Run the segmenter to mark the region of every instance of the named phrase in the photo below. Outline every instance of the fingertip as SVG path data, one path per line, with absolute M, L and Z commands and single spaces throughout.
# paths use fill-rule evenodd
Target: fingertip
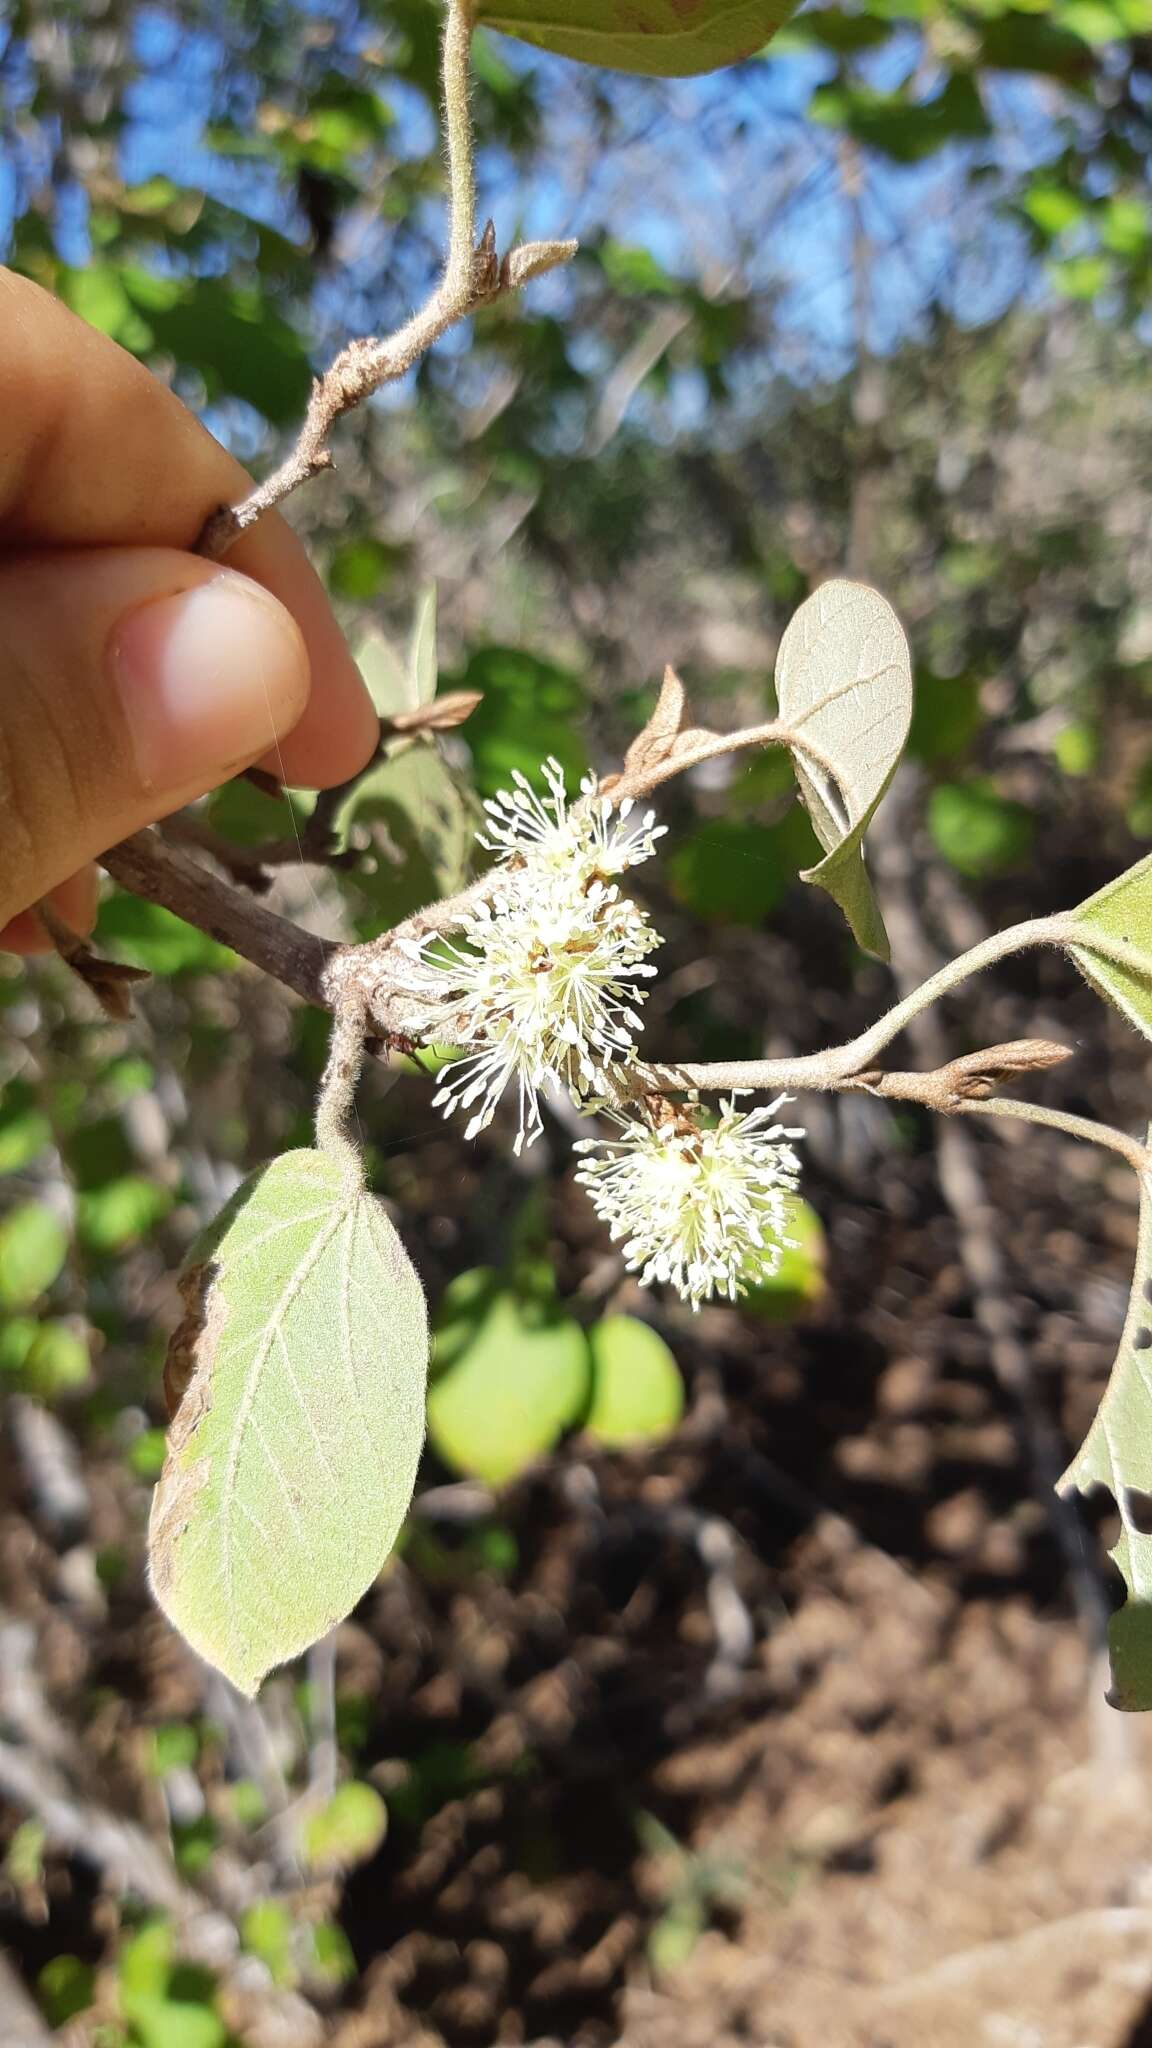
M 289 785 L 316 788 L 335 786 L 355 775 L 370 759 L 379 739 L 379 720 L 366 687 L 334 615 L 321 582 L 296 536 L 275 514 L 245 534 L 228 555 L 229 565 L 260 581 L 290 609 L 302 633 L 311 666 L 312 685 L 308 702 L 292 731 L 258 760 L 258 765 Z
M 71 931 L 83 937 L 90 934 L 96 922 L 100 880 L 95 867 L 88 866 L 68 878 L 49 893 L 47 900 Z M 20 913 L 0 929 L 0 949 L 27 957 L 43 956 L 56 950 L 53 942 L 35 911 L 30 909 Z

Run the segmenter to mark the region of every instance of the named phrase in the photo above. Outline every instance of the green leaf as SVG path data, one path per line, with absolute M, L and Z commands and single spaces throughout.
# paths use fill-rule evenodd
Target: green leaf
M 658 1441 L 676 1429 L 684 1410 L 684 1386 L 676 1360 L 668 1345 L 644 1322 L 624 1314 L 601 1319 L 589 1332 L 592 1372 L 592 1402 L 586 1421 L 587 1432 L 610 1448 Z
M 345 542 L 335 550 L 328 566 L 328 585 L 336 596 L 363 603 L 373 598 L 392 580 L 398 564 L 399 550 L 370 535 Z
M 343 1176 L 337 1161 L 316 1150 L 290 1152 L 249 1178 L 189 1256 L 180 1282 L 187 1312 L 170 1345 L 166 1381 L 179 1403 L 151 1516 L 150 1553 L 153 1586 L 163 1611 L 197 1651 L 251 1696 L 268 1670 L 300 1653 L 344 1616 L 373 1582 L 391 1549 L 410 1502 L 422 1446 L 428 1337 L 424 1304 L 417 1276 L 380 1202 Z
M 414 616 L 409 655 L 409 672 L 414 706 L 422 706 L 432 701 L 436 694 L 438 675 L 437 642 L 437 588 L 434 582 L 425 586 L 418 599 Z
M 453 1469 L 497 1487 L 513 1479 L 553 1448 L 561 1433 L 581 1415 L 588 1399 L 589 1357 L 584 1331 L 546 1299 L 525 1298 L 507 1289 L 492 1291 L 477 1285 L 476 1313 L 462 1330 L 459 1298 L 452 1303 L 447 1336 L 452 1362 L 434 1381 L 428 1396 L 428 1435 L 439 1456 Z
M 53 2027 L 62 2028 L 71 2019 L 91 2006 L 95 1996 L 95 1968 L 72 1954 L 60 1954 L 50 1959 L 41 1970 L 37 1979 L 37 1991 L 48 2018 Z
M 602 67 L 659 76 L 684 76 L 718 69 L 757 53 L 794 10 L 794 0 L 561 0 L 480 0 L 476 18 L 485 24 L 557 54 Z
M 308 1866 L 315 1871 L 343 1870 L 370 1857 L 384 1838 L 388 1817 L 385 1802 L 373 1787 L 360 1781 L 342 1784 L 328 1803 L 305 1820 L 302 1830 L 302 1846 Z
M 0 1306 L 10 1309 L 30 1308 L 47 1292 L 61 1272 L 68 1253 L 68 1233 L 58 1216 L 44 1204 L 29 1202 L 12 1209 L 0 1221 Z
M 102 903 L 93 943 L 99 951 L 110 944 L 131 964 L 165 977 L 181 973 L 202 973 L 233 968 L 237 963 L 235 954 L 165 909 L 120 891 L 113 891 Z
M 260 1899 L 245 1911 L 240 1922 L 240 1936 L 243 1947 L 265 1964 L 274 1983 L 280 1986 L 292 1985 L 296 1974 L 293 1958 L 293 1921 L 287 1907 L 277 1899 Z
M 0 1175 L 18 1172 L 27 1166 L 52 1142 L 52 1132 L 48 1118 L 36 1105 L 32 1092 L 27 1083 L 14 1081 L 6 1087 L 0 1106 Z
M 119 1252 L 147 1237 L 173 1206 L 174 1197 L 171 1190 L 140 1174 L 127 1174 L 81 1194 L 78 1207 L 78 1236 L 87 1247 L 99 1253 Z
M 845 130 L 861 143 L 903 165 L 918 163 L 949 143 L 977 139 L 990 131 L 977 83 L 968 75 L 956 72 L 930 101 L 912 102 L 898 93 L 887 93 L 837 82 L 816 88 L 808 111 L 813 119 Z
M 757 925 L 782 899 L 791 876 L 776 834 L 756 825 L 721 819 L 700 827 L 676 847 L 668 863 L 669 882 L 678 901 L 702 917 Z
M 1037 177 L 1027 189 L 1022 202 L 1024 211 L 1044 236 L 1054 237 L 1071 229 L 1084 217 L 1085 203 L 1080 193 L 1047 177 Z
M 886 42 L 893 33 L 893 24 L 870 13 L 849 14 L 828 8 L 807 8 L 784 33 L 779 44 L 780 52 L 807 47 L 813 43 L 841 54 L 854 54 Z
M 227 394 L 244 400 L 275 425 L 294 425 L 307 402 L 311 381 L 311 365 L 300 338 L 260 290 L 232 286 L 216 278 L 172 279 L 129 266 L 118 273 L 129 302 L 150 330 L 151 352 L 162 351 L 200 375 L 211 399 Z
M 826 890 L 842 908 L 860 946 L 887 959 L 887 939 L 861 857 L 863 834 L 891 780 L 909 732 L 913 696 L 910 654 L 900 622 L 884 597 L 864 584 L 836 579 L 823 584 L 796 612 L 782 639 L 775 668 L 779 719 L 786 727 L 801 794 L 826 857 L 802 877 Z
M 1109 261 L 1102 255 L 1085 253 L 1049 265 L 1049 274 L 1056 288 L 1071 299 L 1090 300 L 1096 297 L 1107 283 L 1110 273 Z
M 1112 1374 L 1086 1440 L 1058 1482 L 1058 1491 L 1087 1494 L 1100 1485 L 1110 1492 L 1120 1516 L 1120 1538 L 1111 1553 L 1127 1586 L 1128 1602 L 1110 1619 L 1109 1638 L 1113 1683 L 1111 1703 L 1127 1712 L 1152 1710 L 1152 1178 L 1141 1176 L 1141 1215 L 1136 1264 L 1127 1316 Z
M 943 677 L 926 670 L 917 670 L 915 701 L 907 745 L 908 755 L 927 764 L 934 764 L 964 754 L 983 724 L 984 716 L 981 706 L 978 682 L 966 676 Z
M 338 820 L 355 845 L 367 841 L 367 850 L 346 883 L 346 893 L 363 898 L 368 914 L 364 924 L 366 935 L 373 935 L 430 902 L 459 892 L 469 877 L 477 816 L 435 747 L 422 743 L 381 761 L 359 780 Z
M 1033 820 L 1030 812 L 1018 803 L 1002 796 L 989 778 L 973 778 L 965 782 L 942 784 L 931 795 L 928 810 L 929 831 L 939 851 L 960 873 L 974 879 L 1006 872 L 1021 862 L 1032 846 Z
M 537 788 L 542 788 L 541 765 L 550 755 L 559 759 L 569 789 L 575 789 L 587 769 L 587 755 L 578 729 L 586 710 L 586 692 L 577 674 L 524 650 L 496 646 L 475 651 L 465 668 L 446 680 L 447 687 L 480 691 L 483 700 L 469 718 L 463 735 L 473 757 L 477 791 L 485 798 L 509 786 L 513 770 L 519 768 Z
M 622 296 L 674 295 L 680 288 L 678 283 L 647 248 L 640 246 L 629 246 L 613 239 L 606 239 L 598 251 L 599 260 L 607 281 L 615 293 Z
M 141 1994 L 130 2001 L 122 2001 L 141 2048 L 227 2048 L 229 2030 L 207 2001 L 212 1991 L 209 1979 L 201 1996 L 185 1998 Z
M 1096 991 L 1111 1001 L 1144 1036 L 1152 1039 L 1152 855 L 1147 856 L 1079 906 L 1072 914 L 1085 937 L 1070 949 L 1076 964 Z M 1109 960 L 1091 944 L 1094 931 L 1133 949 L 1136 956 L 1131 966 Z
M 49 1320 L 37 1323 L 34 1337 L 27 1349 L 20 1368 L 20 1383 L 35 1396 L 50 1401 L 87 1385 L 91 1376 L 91 1365 L 88 1344 L 78 1328 L 64 1320 Z

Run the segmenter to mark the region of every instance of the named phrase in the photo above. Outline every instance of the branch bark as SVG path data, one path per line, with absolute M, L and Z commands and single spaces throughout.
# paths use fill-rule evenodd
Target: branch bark
M 477 242 L 472 130 L 469 103 L 469 57 L 472 22 L 471 0 L 448 0 L 442 48 L 442 84 L 449 193 L 448 252 L 441 281 L 423 308 L 391 335 L 352 340 L 313 386 L 305 420 L 295 447 L 285 461 L 236 507 L 222 506 L 205 522 L 196 550 L 211 559 L 220 559 L 243 532 L 303 484 L 333 464 L 327 441 L 336 422 L 389 382 L 401 378 L 447 330 L 498 296 L 571 259 L 578 247 L 574 241 L 545 241 L 518 245 L 502 258 L 497 253 L 494 225 L 489 221 Z

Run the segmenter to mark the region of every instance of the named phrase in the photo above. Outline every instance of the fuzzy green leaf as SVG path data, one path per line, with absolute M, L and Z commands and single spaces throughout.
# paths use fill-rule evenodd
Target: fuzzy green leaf
M 1120 1537 L 1111 1554 L 1128 1588 L 1128 1602 L 1110 1619 L 1109 1640 L 1113 1681 L 1112 1704 L 1126 1711 L 1152 1710 L 1152 1430 L 1152 1179 L 1144 1175 L 1141 1186 L 1141 1216 L 1136 1265 L 1127 1316 L 1111 1377 L 1086 1440 L 1058 1483 L 1058 1491 L 1088 1493 L 1100 1485 L 1111 1494 L 1120 1516 Z
M 670 1348 L 654 1330 L 635 1317 L 615 1314 L 596 1323 L 589 1332 L 593 1379 L 592 1401 L 586 1424 L 588 1432 L 606 1446 L 619 1447 L 658 1441 L 675 1430 L 683 1414 L 684 1388 L 677 1362 Z
M 1113 1003 L 1146 1038 L 1152 1038 L 1152 855 L 1147 856 L 1083 903 L 1072 914 L 1084 931 L 1084 942 L 1071 947 L 1072 957 L 1092 986 Z M 1093 931 L 1133 949 L 1134 957 L 1131 967 L 1109 960 L 1091 945 Z M 1142 971 L 1139 961 L 1141 956 L 1146 965 Z
M 170 1345 L 165 1382 L 177 1406 L 150 1524 L 152 1582 L 162 1610 L 198 1652 L 250 1695 L 270 1668 L 300 1653 L 346 1615 L 379 1573 L 408 1510 L 422 1446 L 428 1339 L 424 1302 L 416 1275 L 379 1201 L 343 1179 L 337 1161 L 315 1150 L 290 1152 L 249 1178 L 190 1255 L 180 1281 L 187 1312 Z
M 842 908 L 860 946 L 887 959 L 887 939 L 863 863 L 862 837 L 891 779 L 909 733 L 913 697 L 911 661 L 903 630 L 889 603 L 869 586 L 837 578 L 824 584 L 799 608 L 784 634 L 777 659 L 776 682 L 780 722 L 786 726 L 800 790 L 826 857 L 802 877 L 825 889 Z
M 477 20 L 539 47 L 592 65 L 657 76 L 683 76 L 722 68 L 757 53 L 794 10 L 794 0 L 480 0 Z

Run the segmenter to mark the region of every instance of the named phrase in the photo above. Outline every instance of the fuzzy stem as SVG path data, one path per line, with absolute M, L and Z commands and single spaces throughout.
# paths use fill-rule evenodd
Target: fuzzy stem
M 720 1090 L 838 1089 L 873 1066 L 879 1056 L 916 1016 L 973 975 L 1013 953 L 1048 943 L 1065 950 L 1071 941 L 1073 921 L 1066 916 L 1026 921 L 993 935 L 943 967 L 855 1039 L 814 1054 L 788 1059 L 643 1067 L 637 1073 L 637 1087 L 655 1091 Z
M 1014 1118 L 1055 1129 L 1063 1134 L 1110 1149 L 1119 1155 L 1139 1174 L 1146 1174 L 1152 1166 L 1152 1158 L 1147 1147 L 1131 1136 L 1110 1126 L 1039 1104 L 1001 1097 L 993 1097 L 983 1101 L 968 1101 L 957 1105 L 954 1113 L 995 1118 Z

